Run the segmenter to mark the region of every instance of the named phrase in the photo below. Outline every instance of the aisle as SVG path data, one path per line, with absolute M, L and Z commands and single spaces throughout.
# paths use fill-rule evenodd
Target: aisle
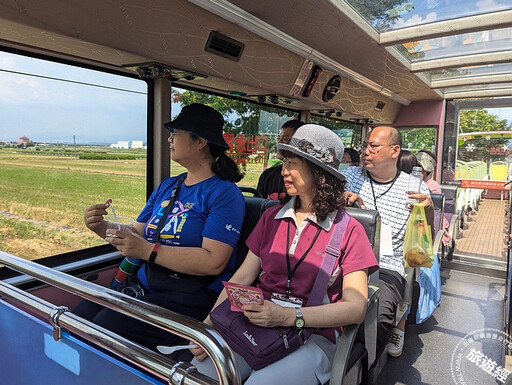
M 398 358 L 392 358 L 388 356 L 388 361 L 381 374 L 376 385 L 428 385 L 445 385 L 454 384 L 451 375 L 451 358 L 455 348 L 465 335 L 482 328 L 503 329 L 503 302 L 505 291 L 505 282 L 499 279 L 480 276 L 469 273 L 454 270 L 442 269 L 442 300 L 432 317 L 422 325 L 407 325 L 405 344 L 402 356 Z M 496 385 L 495 380 L 488 383 Z
M 459 231 L 459 236 L 456 240 L 456 247 L 455 254 L 459 254 L 465 256 L 490 259 L 502 261 L 506 261 L 506 249 L 505 239 L 508 227 L 505 215 L 507 200 L 483 199 L 480 204 L 479 209 L 474 211 L 465 225 L 465 229 Z

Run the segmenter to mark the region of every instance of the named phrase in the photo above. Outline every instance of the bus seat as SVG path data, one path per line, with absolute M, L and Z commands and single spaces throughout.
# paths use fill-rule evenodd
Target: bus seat
M 442 253 L 444 253 L 444 248 L 441 248 L 442 239 L 444 234 L 443 224 L 444 212 L 445 198 L 444 194 L 431 194 L 431 198 L 433 202 L 434 206 L 434 228 L 433 251 L 437 255 L 440 249 L 442 249 Z
M 458 185 L 441 185 L 442 191 L 445 196 L 445 206 L 444 213 L 449 223 L 449 227 L 448 231 L 453 240 L 455 240 L 457 236 L 459 225 L 460 227 L 460 219 L 462 214 L 460 210 L 457 210 L 457 202 L 456 204 Z
M 271 207 L 279 204 L 280 202 L 276 200 L 270 200 L 257 197 L 250 197 L 244 196 L 246 210 L 241 230 L 240 238 L 237 244 L 236 261 L 234 271 L 236 271 L 242 264 L 248 252 L 248 248 L 246 244 L 246 240 L 254 229 L 264 211 Z
M 348 325 L 343 328 L 343 332 L 339 339 L 331 373 L 330 385 L 353 384 L 364 384 L 368 383 L 370 364 L 375 360 L 376 356 L 378 297 L 380 293 L 379 289 L 376 285 L 378 281 L 378 271 L 369 277 L 368 300 L 367 309 L 363 323 L 359 324 Z M 376 210 L 365 210 L 357 208 L 347 207 L 346 212 L 362 224 L 365 231 L 372 246 L 377 259 L 378 259 L 380 248 L 380 216 Z
M 260 193 L 257 189 L 250 187 L 243 186 L 239 186 L 240 191 L 241 189 L 242 194 L 247 193 L 252 194 L 252 196 L 262 198 L 261 194 Z

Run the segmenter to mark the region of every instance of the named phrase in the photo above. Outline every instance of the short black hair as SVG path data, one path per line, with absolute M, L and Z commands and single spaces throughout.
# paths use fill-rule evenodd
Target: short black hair
M 293 119 L 285 122 L 282 126 L 282 128 L 291 128 L 293 131 L 294 132 L 300 127 L 304 125 L 305 123 L 302 121 L 294 119 Z
M 351 163 L 357 163 L 357 165 L 360 161 L 360 156 L 358 152 L 354 149 L 352 148 L 345 148 L 344 151 L 346 153 L 350 156 L 351 160 Z
M 413 167 L 420 166 L 421 168 L 421 164 L 418 161 L 416 157 L 411 151 L 405 150 L 401 150 L 398 160 L 397 164 L 397 168 L 400 170 L 405 172 L 409 174 L 412 172 Z

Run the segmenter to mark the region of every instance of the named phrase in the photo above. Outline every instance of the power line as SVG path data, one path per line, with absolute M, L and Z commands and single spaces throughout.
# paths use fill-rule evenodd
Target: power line
M 15 71 L 0 69 L 0 72 L 4 72 L 9 73 L 34 77 L 39 78 L 64 82 L 82 85 L 101 88 L 114 90 L 131 93 L 139 94 L 143 95 L 147 95 L 147 93 L 138 91 L 129 90 L 120 88 L 101 85 L 90 83 L 75 81 L 71 80 L 52 77 L 46 76 L 27 73 Z

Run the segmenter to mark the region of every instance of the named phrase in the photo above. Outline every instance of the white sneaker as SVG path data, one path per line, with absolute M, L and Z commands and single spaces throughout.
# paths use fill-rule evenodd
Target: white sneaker
M 393 357 L 399 357 L 402 353 L 404 342 L 404 336 L 405 332 L 400 330 L 396 328 L 394 328 L 391 332 L 387 346 L 387 354 Z

